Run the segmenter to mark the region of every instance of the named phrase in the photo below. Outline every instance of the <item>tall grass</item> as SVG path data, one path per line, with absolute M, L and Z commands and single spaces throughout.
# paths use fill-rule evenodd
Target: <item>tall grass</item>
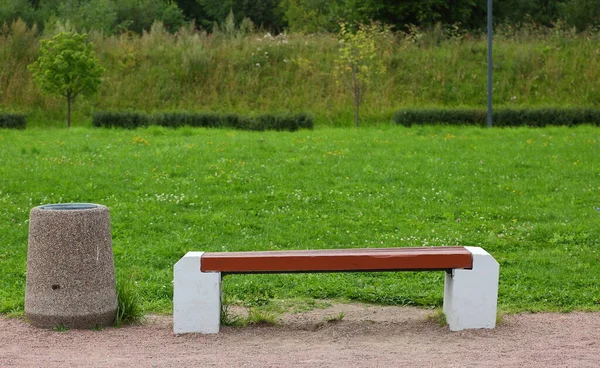
M 239 32 L 218 32 L 211 34 L 196 31 L 188 27 L 170 35 L 160 23 L 155 23 L 151 30 L 139 36 L 128 34 L 107 36 L 94 32 L 91 36 L 106 72 L 98 95 L 92 100 L 79 100 L 75 108 L 75 119 L 87 124 L 93 110 L 139 110 L 148 112 L 174 110 L 250 113 L 305 111 L 315 115 L 318 124 L 350 125 L 352 117 L 352 97 L 336 81 L 332 71 L 337 53 L 337 39 L 332 35 L 282 35 L 275 37 L 267 34 Z M 391 36 L 381 41 L 380 54 L 388 71 L 375 82 L 361 109 L 366 122 L 389 120 L 393 111 L 400 107 L 443 106 L 484 107 L 486 102 L 486 42 L 481 36 L 458 33 L 448 34 L 439 29 L 423 32 L 414 28 L 410 33 Z M 577 35 L 567 29 L 522 28 L 498 27 L 494 51 L 494 103 L 498 106 L 516 107 L 531 106 L 596 106 L 600 101 L 599 35 L 590 33 Z M 34 30 L 27 30 L 22 22 L 4 27 L 0 39 L 0 108 L 29 113 L 32 124 L 46 125 L 48 120 L 62 120 L 66 104 L 60 99 L 39 95 L 25 66 L 36 58 L 38 37 Z

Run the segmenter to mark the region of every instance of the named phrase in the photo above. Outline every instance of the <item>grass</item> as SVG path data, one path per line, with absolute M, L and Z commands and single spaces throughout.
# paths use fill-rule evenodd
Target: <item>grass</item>
M 338 313 L 340 314 L 332 315 L 328 315 L 325 317 L 325 321 L 328 323 L 336 323 L 342 321 L 345 316 L 346 315 L 342 312 Z
M 326 128 L 292 133 L 191 129 L 170 130 L 158 127 L 131 131 L 95 129 L 0 131 L 0 313 L 23 311 L 29 210 L 36 205 L 60 202 L 96 202 L 110 207 L 115 262 L 118 275 L 126 275 L 139 297 L 139 307 L 145 312 L 170 313 L 172 306 L 172 267 L 188 250 L 223 251 L 453 245 L 482 246 L 501 263 L 499 306 L 502 312 L 600 310 L 600 204 L 598 196 L 600 189 L 600 131 L 594 127 L 527 129 L 490 129 L 447 127 L 407 128 L 383 125 L 359 130 Z M 444 272 L 364 273 L 256 275 L 230 275 L 223 280 L 224 297 L 246 307 L 262 307 L 276 300 L 301 298 L 332 299 L 338 298 L 391 305 L 442 306 Z
M 56 332 L 68 332 L 69 330 L 70 329 L 66 326 L 62 325 L 58 325 L 53 328 L 53 330 Z
M 444 327 L 448 325 L 447 321 L 446 320 L 446 316 L 442 308 L 438 308 L 436 311 L 427 315 L 427 320 L 432 322 L 438 326 L 440 327 Z M 503 312 L 498 312 L 496 316 L 496 326 L 500 325 L 504 323 L 504 319 L 505 313 Z
M 117 311 L 115 319 L 115 325 L 117 326 L 140 323 L 144 317 L 144 313 L 141 307 L 141 302 L 137 291 L 134 284 L 125 280 L 124 276 L 120 278 L 122 279 L 117 282 Z
M 241 315 L 230 312 L 230 304 L 223 304 L 221 307 L 221 324 L 225 326 L 241 327 L 250 326 L 274 326 L 278 324 L 278 320 L 279 312 L 273 310 L 273 307 L 264 308 L 260 307 L 251 307 L 247 309 L 246 315 Z
M 273 37 L 262 34 L 234 37 L 223 37 L 194 32 L 186 27 L 173 36 L 157 25 L 142 36 L 121 35 L 105 36 L 95 33 L 90 35 L 106 73 L 97 96 L 90 99 L 79 98 L 74 106 L 74 125 L 89 125 L 91 115 L 97 110 L 184 111 L 207 111 L 248 115 L 269 112 L 308 112 L 315 116 L 319 126 L 351 126 L 353 109 L 351 93 L 336 83 L 333 71 L 339 43 L 334 35 L 308 35 L 292 34 Z M 446 37 L 438 31 L 422 32 L 418 30 L 411 34 L 400 34 L 384 40 L 378 52 L 388 71 L 375 80 L 361 107 L 362 123 L 366 126 L 389 120 L 393 112 L 402 107 L 485 107 L 487 95 L 486 38 L 469 34 Z M 506 27 L 498 27 L 494 43 L 494 106 L 513 107 L 549 106 L 570 107 L 597 106 L 600 98 L 599 78 L 599 33 L 576 34 L 558 27 L 547 29 L 529 29 L 525 26 L 519 31 Z M 39 36 L 21 24 L 14 24 L 10 32 L 0 35 L 0 103 L 0 109 L 27 113 L 29 126 L 64 126 L 66 103 L 63 99 L 40 95 L 26 67 L 37 58 Z
M 427 320 L 432 322 L 438 326 L 439 327 L 444 327 L 448 325 L 446 321 L 446 316 L 442 309 L 440 308 L 434 312 L 427 315 Z

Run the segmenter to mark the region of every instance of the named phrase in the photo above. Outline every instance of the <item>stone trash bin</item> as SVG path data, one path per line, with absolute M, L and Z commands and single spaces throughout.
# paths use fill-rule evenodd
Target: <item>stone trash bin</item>
M 33 208 L 30 213 L 25 302 L 25 314 L 32 325 L 45 328 L 60 326 L 71 328 L 88 328 L 111 325 L 114 321 L 117 309 L 117 300 L 109 212 L 108 208 L 102 205 L 82 203 L 70 203 L 68 204 L 50 204 Z

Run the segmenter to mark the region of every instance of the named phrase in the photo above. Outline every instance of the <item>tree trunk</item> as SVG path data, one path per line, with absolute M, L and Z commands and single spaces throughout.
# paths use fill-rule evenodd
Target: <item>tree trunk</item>
M 352 84 L 354 97 L 355 113 L 355 127 L 358 128 L 359 126 L 359 107 L 361 99 L 361 94 L 359 81 L 357 77 L 356 66 L 352 65 Z
M 70 93 L 68 93 L 67 96 L 67 103 L 68 107 L 67 112 L 67 128 L 70 129 L 71 123 L 71 108 L 72 98 Z
M 360 103 L 358 99 L 357 101 L 355 98 L 355 127 L 358 128 L 359 126 L 359 107 Z

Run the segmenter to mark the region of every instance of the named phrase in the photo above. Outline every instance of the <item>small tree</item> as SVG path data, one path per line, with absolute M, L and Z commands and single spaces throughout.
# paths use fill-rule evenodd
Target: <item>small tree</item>
M 71 127 L 71 106 L 78 94 L 94 94 L 101 82 L 100 77 L 104 69 L 100 66 L 93 49 L 93 45 L 87 41 L 87 34 L 79 34 L 75 32 L 62 32 L 48 40 L 42 40 L 40 44 L 40 55 L 36 61 L 28 67 L 32 73 L 35 81 L 43 92 L 62 96 L 67 99 L 67 128 Z
M 336 61 L 336 75 L 338 78 L 338 82 L 342 81 L 353 93 L 355 112 L 355 126 L 359 127 L 359 108 L 365 94 L 368 86 L 372 81 L 374 76 L 385 72 L 385 67 L 377 52 L 377 38 L 383 35 L 384 32 L 378 24 L 373 24 L 367 25 L 361 24 L 355 32 L 351 31 L 345 22 L 340 25 L 340 45 L 338 58 Z

